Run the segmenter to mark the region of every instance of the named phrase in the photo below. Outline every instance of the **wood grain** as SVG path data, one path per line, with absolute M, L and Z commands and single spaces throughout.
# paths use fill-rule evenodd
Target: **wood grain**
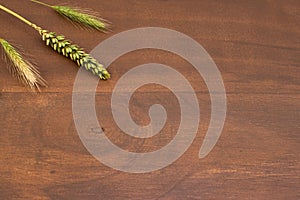
M 196 139 L 184 155 L 173 164 L 161 170 L 143 174 L 133 174 L 117 171 L 102 164 L 89 154 L 80 140 L 76 131 L 72 114 L 72 89 L 77 70 L 76 65 L 44 46 L 37 33 L 6 13 L 0 11 L 0 36 L 21 46 L 29 54 L 33 56 L 49 86 L 36 95 L 28 91 L 8 74 L 4 60 L 0 59 L 0 128 L 0 199 L 300 199 L 300 23 L 300 2 L 296 0 L 211 1 L 149 0 L 74 1 L 68 0 L 63 2 L 91 8 L 114 23 L 113 32 L 105 35 L 97 32 L 78 29 L 47 8 L 27 1 L 12 0 L 8 1 L 0 0 L 2 4 L 14 10 L 48 30 L 52 30 L 65 35 L 89 51 L 106 38 L 132 28 L 153 26 L 169 28 L 182 32 L 193 38 L 203 46 L 215 61 L 222 75 L 227 93 L 228 112 L 223 132 L 219 141 L 209 156 L 203 159 L 198 159 L 199 148 L 208 127 L 210 116 L 210 104 L 209 95 L 205 83 L 188 62 L 173 54 L 157 50 L 144 50 L 132 52 L 121 57 L 109 67 L 112 77 L 109 81 L 100 83 L 97 89 L 96 100 L 97 113 L 106 134 L 114 143 L 127 150 L 135 152 L 146 152 L 161 148 L 173 138 L 180 120 L 178 102 L 173 94 L 164 87 L 153 85 L 144 86 L 135 92 L 130 104 L 131 114 L 138 124 L 149 124 L 148 107 L 157 102 L 165 106 L 170 117 L 163 131 L 149 140 L 140 140 L 129 137 L 118 128 L 113 119 L 110 106 L 111 95 L 114 87 L 120 77 L 130 69 L 141 64 L 153 62 L 165 64 L 173 67 L 187 77 L 196 92 L 201 110 L 201 121 Z M 48 3 L 57 4 L 58 0 L 44 1 Z

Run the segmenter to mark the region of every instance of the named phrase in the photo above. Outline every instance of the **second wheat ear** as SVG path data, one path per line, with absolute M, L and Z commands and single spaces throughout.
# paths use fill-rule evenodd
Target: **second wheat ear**
M 110 78 L 110 76 L 109 72 L 105 69 L 103 65 L 101 64 L 89 54 L 85 52 L 82 48 L 75 44 L 73 44 L 62 35 L 58 35 L 54 32 L 50 32 L 47 30 L 45 30 L 33 23 L 11 10 L 5 7 L 0 4 L 0 9 L 12 15 L 25 23 L 36 30 L 42 36 L 42 40 L 45 41 L 46 45 L 51 47 L 52 49 L 77 63 L 77 65 L 83 67 L 87 70 L 91 72 L 98 77 L 103 80 L 106 80 Z
M 95 29 L 99 31 L 106 32 L 109 30 L 109 25 L 110 23 L 108 21 L 98 17 L 98 14 L 88 10 L 89 9 L 75 8 L 69 6 L 51 5 L 50 5 L 40 1 L 36 0 L 31 0 L 31 1 L 42 5 L 48 7 L 52 9 L 61 15 L 72 21 L 77 23 L 80 25 L 90 28 Z

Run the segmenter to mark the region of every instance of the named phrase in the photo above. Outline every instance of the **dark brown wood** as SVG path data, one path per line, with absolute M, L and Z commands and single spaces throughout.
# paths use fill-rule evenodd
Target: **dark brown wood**
M 1 11 L 0 16 L 1 31 L 0 36 L 20 46 L 33 56 L 49 86 L 37 95 L 31 93 L 9 75 L 6 69 L 4 60 L 0 58 L 0 199 L 300 199 L 300 59 L 300 2 L 296 0 L 281 1 L 277 0 L 230 1 L 166 0 L 158 0 L 64 1 L 64 3 L 73 4 L 91 8 L 114 23 L 113 32 L 108 34 L 78 29 L 48 8 L 26 1 L 12 0 L 8 1 L 0 0 L 1 4 L 14 10 L 48 30 L 52 30 L 65 35 L 90 52 L 99 42 L 120 32 L 134 28 L 152 26 L 170 28 L 184 33 L 193 38 L 203 46 L 215 61 L 222 75 L 227 92 L 228 110 L 224 129 L 220 139 L 211 153 L 205 159 L 198 159 L 198 152 L 209 123 L 210 115 L 210 106 L 209 95 L 204 82 L 187 61 L 170 53 L 157 50 L 143 50 L 126 54 L 113 63 L 109 68 L 112 74 L 112 79 L 106 82 L 100 82 L 96 94 L 97 114 L 108 137 L 122 148 L 135 152 L 146 152 L 161 148 L 173 138 L 180 119 L 178 103 L 174 95 L 163 87 L 155 85 L 142 87 L 135 93 L 131 102 L 131 113 L 138 124 L 147 124 L 149 120 L 146 107 L 155 103 L 162 103 L 171 115 L 163 132 L 148 140 L 133 139 L 121 132 L 113 120 L 110 108 L 111 93 L 118 79 L 127 71 L 137 65 L 152 62 L 162 63 L 173 67 L 186 76 L 196 91 L 201 110 L 201 123 L 195 140 L 186 153 L 173 164 L 161 170 L 143 174 L 133 174 L 117 171 L 102 164 L 89 154 L 80 140 L 76 131 L 72 114 L 72 94 L 73 84 L 77 71 L 76 65 L 45 46 L 36 32 L 16 19 Z M 44 1 L 53 4 L 62 3 L 57 0 L 51 1 Z

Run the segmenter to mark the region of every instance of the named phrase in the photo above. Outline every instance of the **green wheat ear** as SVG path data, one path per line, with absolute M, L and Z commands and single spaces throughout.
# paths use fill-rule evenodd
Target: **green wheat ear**
M 5 56 L 6 54 L 7 61 L 11 62 L 7 65 L 7 67 L 12 76 L 16 78 L 26 86 L 29 86 L 31 89 L 40 91 L 39 86 L 47 86 L 46 82 L 40 75 L 38 70 L 28 61 L 23 58 L 22 53 L 18 52 L 15 47 L 5 40 L 0 38 L 0 44 L 3 49 Z
M 31 1 L 51 8 L 61 15 L 65 17 L 73 22 L 75 22 L 86 27 L 95 29 L 99 31 L 106 32 L 109 30 L 109 25 L 110 23 L 108 21 L 101 18 L 97 17 L 97 14 L 92 12 L 87 9 L 77 8 L 73 8 L 68 6 L 50 5 L 46 4 L 37 0 L 31 0 Z
M 77 63 L 77 65 L 83 67 L 87 70 L 91 72 L 98 77 L 103 80 L 106 80 L 110 78 L 110 74 L 107 71 L 103 66 L 102 64 L 98 63 L 96 59 L 95 59 L 89 54 L 85 53 L 85 51 L 77 45 L 73 44 L 62 35 L 58 35 L 54 32 L 50 32 L 46 30 L 40 29 L 38 28 L 43 41 L 45 41 L 47 46 L 49 46 L 56 51 L 61 54 Z

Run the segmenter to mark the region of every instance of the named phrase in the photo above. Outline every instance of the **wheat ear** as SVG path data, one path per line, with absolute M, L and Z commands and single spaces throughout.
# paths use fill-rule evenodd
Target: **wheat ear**
M 51 47 L 56 51 L 64 56 L 69 58 L 78 64 L 78 66 L 82 66 L 83 67 L 87 70 L 100 77 L 100 79 L 106 80 L 110 78 L 110 74 L 107 71 L 103 66 L 103 65 L 98 63 L 96 59 L 95 59 L 89 54 L 85 53 L 83 49 L 76 45 L 71 43 L 70 41 L 65 39 L 66 38 L 62 35 L 58 35 L 57 36 L 55 32 L 48 32 L 50 31 L 40 29 L 39 32 L 42 37 L 43 41 L 45 41 L 47 45 Z
M 31 0 L 31 1 L 51 8 L 61 15 L 72 21 L 77 23 L 86 27 L 95 29 L 99 31 L 106 32 L 109 30 L 109 25 L 110 23 L 108 21 L 98 17 L 98 14 L 87 9 L 79 8 L 75 8 L 67 6 L 51 5 L 49 5 L 40 1 L 36 0 Z
M 16 78 L 26 86 L 28 86 L 32 89 L 34 90 L 36 89 L 40 91 L 39 86 L 47 86 L 46 81 L 40 76 L 39 72 L 29 61 L 25 60 L 20 52 L 16 50 L 16 48 L 4 39 L 0 38 L 0 44 L 8 61 L 10 61 L 10 62 L 7 66 L 8 69 L 12 76 Z
M 108 72 L 103 66 L 102 64 L 98 63 L 96 59 L 95 59 L 89 54 L 84 52 L 84 50 L 78 46 L 65 39 L 65 37 L 61 35 L 57 35 L 56 33 L 45 30 L 29 21 L 16 13 L 5 7 L 1 5 L 0 4 L 0 9 L 1 9 L 14 16 L 30 26 L 39 32 L 39 33 L 42 37 L 42 39 L 46 44 L 59 53 L 72 60 L 76 62 L 79 66 L 83 67 L 87 70 L 92 72 L 93 74 L 98 76 L 101 80 L 106 80 L 110 78 L 110 74 Z

